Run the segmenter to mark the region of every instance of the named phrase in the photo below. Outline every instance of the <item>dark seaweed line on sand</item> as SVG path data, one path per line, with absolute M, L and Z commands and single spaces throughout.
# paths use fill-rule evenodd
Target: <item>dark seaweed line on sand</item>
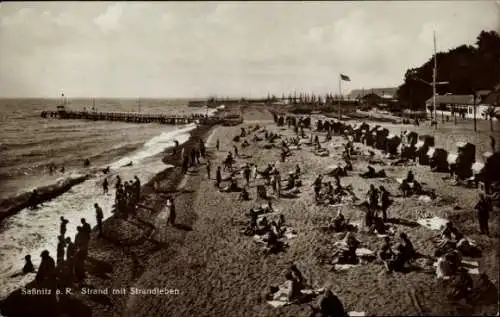
M 203 125 L 191 131 L 191 135 L 187 142 L 181 145 L 175 156 L 170 153 L 165 155 L 162 160 L 164 163 L 173 166 L 157 174 L 145 184 L 141 186 L 141 204 L 151 210 L 156 214 L 160 211 L 161 206 L 149 206 L 143 204 L 145 199 L 151 194 L 174 193 L 185 176 L 180 167 L 182 160 L 181 154 L 184 147 L 184 153 L 189 153 L 190 149 L 198 146 L 199 139 L 206 140 L 214 125 Z M 41 301 L 37 301 L 37 297 L 43 302 L 44 296 L 23 296 L 21 293 L 21 287 L 8 295 L 5 299 L 0 302 L 0 310 L 5 313 L 9 312 L 13 314 L 7 316 L 28 316 L 20 311 L 22 307 L 30 306 L 37 312 L 36 305 L 40 305 Z M 131 243 L 123 243 L 123 241 L 108 239 L 106 241 L 120 248 L 123 253 L 134 262 L 137 256 L 130 248 L 145 241 L 141 237 L 139 240 Z M 104 227 L 116 221 L 118 215 L 114 214 L 103 222 Z M 155 182 L 166 181 L 168 185 L 161 190 L 155 189 Z M 93 237 L 97 236 L 97 228 L 93 228 L 92 233 Z M 29 282 L 24 288 L 30 287 L 33 282 Z M 143 220 L 139 220 L 143 225 L 148 223 Z M 88 253 L 92 254 L 92 248 L 90 248 Z M 188 218 L 196 218 L 189 214 Z M 133 283 L 133 279 L 127 281 Z M 58 308 L 52 307 L 56 310 Z
M 72 187 L 85 181 L 89 178 L 89 174 L 86 175 L 67 179 L 60 183 L 54 184 L 38 188 L 39 196 L 36 202 L 39 204 L 49 201 L 69 191 Z M 14 197 L 5 199 L 0 202 L 0 225 L 3 220 L 15 214 L 28 207 L 30 203 L 31 192 L 25 192 Z

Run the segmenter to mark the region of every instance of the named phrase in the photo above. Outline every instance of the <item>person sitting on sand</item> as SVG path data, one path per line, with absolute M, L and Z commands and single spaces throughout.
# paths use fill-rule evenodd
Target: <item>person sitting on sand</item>
M 416 252 L 411 242 L 406 234 L 403 231 L 400 235 L 401 242 L 397 247 L 393 261 L 391 261 L 391 268 L 397 271 L 403 269 L 404 266 L 411 261 L 416 258 Z
M 253 209 L 251 209 L 249 217 L 250 217 L 249 222 L 247 226 L 246 232 L 252 235 L 256 233 L 258 230 L 258 216 L 257 212 L 253 211 Z
M 361 177 L 366 178 L 374 178 L 376 177 L 376 173 L 374 168 L 373 167 L 369 165 L 368 168 L 367 166 L 368 171 L 360 175 Z
M 301 172 L 300 166 L 297 164 L 295 168 L 295 173 L 294 171 L 295 177 L 299 178 L 298 177 L 300 176 Z
M 336 232 L 340 232 L 344 229 L 346 225 L 346 221 L 344 216 L 340 208 L 339 208 L 338 212 L 336 216 L 333 221 L 332 229 Z
M 290 271 L 287 271 L 285 275 L 286 280 L 283 285 L 279 287 L 277 291 L 272 296 L 274 300 L 285 300 L 289 302 L 293 302 L 301 297 L 301 291 L 303 287 L 294 277 Z
M 271 221 L 270 223 L 271 231 L 273 231 L 275 235 L 279 238 L 281 238 L 284 232 L 283 231 L 281 227 L 279 227 L 276 221 Z
M 382 234 L 386 234 L 386 227 L 383 221 L 380 217 L 374 216 L 372 218 L 372 224 L 369 228 L 368 233 L 374 233 L 375 231 L 379 234 L 384 235 Z
M 243 188 L 241 192 L 240 191 L 239 200 L 242 201 L 246 201 L 250 200 L 249 194 L 247 190 L 245 189 L 247 188 Z
M 408 197 L 410 193 L 410 190 L 411 188 L 406 179 L 403 179 L 399 187 L 403 195 L 403 197 Z
M 271 231 L 271 227 L 266 217 L 263 217 L 258 223 L 258 231 L 262 233 L 267 233 L 265 232 Z
M 317 307 L 313 307 L 314 311 L 320 312 L 320 317 L 345 317 L 350 316 L 346 312 L 342 303 L 339 298 L 335 295 L 333 293 L 330 289 L 326 289 L 324 293 L 319 297 Z
M 463 236 L 453 224 L 451 221 L 448 221 L 445 226 L 445 228 L 441 231 L 440 236 L 440 237 L 443 241 L 452 241 L 453 239 L 457 240 Z
M 392 271 L 392 268 L 390 264 L 390 260 L 394 257 L 394 253 L 392 250 L 392 246 L 390 242 L 390 238 L 386 236 L 385 238 L 384 236 L 384 241 L 380 249 L 377 253 L 377 258 L 383 263 L 385 267 L 388 272 Z
M 285 190 L 290 190 L 294 188 L 295 186 L 295 176 L 293 174 L 289 174 L 288 177 L 287 182 L 287 186 L 286 184 Z
M 283 214 L 281 214 L 280 213 L 279 218 L 277 222 L 277 226 L 280 228 L 286 227 L 285 226 L 285 218 Z
M 413 181 L 415 180 L 413 172 L 410 169 L 407 174 L 406 181 L 409 183 L 415 182 Z
M 322 174 L 319 174 L 317 178 L 315 180 L 313 184 L 315 195 L 315 199 L 318 200 L 322 185 Z
M 331 264 L 357 264 L 359 261 L 356 255 L 356 250 L 360 244 L 360 241 L 356 239 L 352 232 L 347 232 L 344 238 L 336 243 L 336 245 L 339 249 L 337 254 Z
M 276 229 L 274 225 L 269 225 L 269 229 L 264 235 L 263 239 L 266 243 L 266 247 L 268 252 L 272 253 L 276 253 L 279 249 L 280 247 L 280 243 L 279 238 L 275 231 Z
M 300 271 L 295 264 L 292 264 L 289 269 L 289 271 L 296 282 L 303 287 L 307 286 L 307 282 L 303 275 Z
M 457 274 L 452 281 L 448 295 L 450 299 L 455 300 L 460 300 L 464 298 L 468 298 L 473 288 L 473 281 L 466 268 L 462 267 L 458 269 Z
M 33 264 L 31 260 L 31 256 L 30 255 L 26 255 L 25 258 L 25 265 L 24 265 L 22 270 L 22 274 L 34 273 L 35 271 L 34 265 Z

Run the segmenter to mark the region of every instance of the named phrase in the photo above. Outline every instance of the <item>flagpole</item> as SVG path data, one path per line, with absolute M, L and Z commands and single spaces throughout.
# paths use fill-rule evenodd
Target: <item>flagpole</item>
M 436 38 L 435 31 L 433 32 L 434 52 L 434 59 L 433 78 L 433 119 L 436 123 L 435 127 L 436 127 L 437 130 L 437 125 L 436 106 L 436 87 L 437 67 L 437 62 L 436 43 Z
M 338 105 L 338 119 L 341 120 L 341 113 L 340 104 L 341 88 L 341 76 L 339 73 L 339 88 Z

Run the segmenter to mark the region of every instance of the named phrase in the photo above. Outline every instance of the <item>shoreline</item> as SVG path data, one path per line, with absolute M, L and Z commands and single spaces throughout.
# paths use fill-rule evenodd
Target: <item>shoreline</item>
M 172 156 L 172 148 L 166 149 L 162 158 L 162 162 L 168 165 L 172 165 L 157 174 L 146 183 L 141 186 L 141 197 L 139 205 L 146 207 L 141 209 L 148 209 L 150 217 L 156 215 L 163 207 L 163 199 L 159 200 L 163 194 L 175 192 L 185 176 L 182 172 L 181 166 L 182 162 L 181 152 L 183 148 L 186 154 L 194 147 L 198 146 L 199 139 L 206 141 L 213 129 L 217 125 L 201 125 L 190 131 L 190 138 L 184 143 L 179 145 L 176 156 Z M 47 296 L 43 295 L 28 296 L 23 296 L 22 290 L 33 287 L 34 281 L 32 281 L 12 292 L 6 297 L 0 301 L 0 311 L 8 316 L 37 316 L 37 311 L 47 309 L 55 313 L 58 305 L 52 304 L 47 307 Z M 89 257 L 86 263 L 86 268 L 92 262 L 89 266 L 94 266 L 95 262 L 102 264 L 115 261 L 120 257 L 116 257 L 117 245 L 124 244 L 122 240 L 113 242 L 111 237 L 107 239 L 97 239 L 97 228 L 93 227 L 91 234 L 91 240 L 89 246 Z M 120 223 L 117 215 L 113 215 L 103 221 L 104 230 L 116 228 Z M 134 271 L 137 260 L 132 250 L 122 250 L 127 256 L 132 258 L 132 265 L 128 269 Z M 73 299 L 92 310 L 100 309 L 95 307 L 90 303 L 84 304 L 85 299 L 78 299 L 78 296 Z M 126 283 L 119 285 L 121 288 L 132 287 L 131 280 L 121 280 Z M 94 282 L 88 267 L 85 269 L 88 273 L 87 280 L 90 279 Z M 131 246 L 121 245 L 125 249 L 130 249 Z M 92 285 L 97 288 L 105 288 L 101 285 Z M 94 255 L 98 255 L 99 260 L 95 259 Z M 155 189 L 155 184 L 159 184 L 158 188 Z M 21 307 L 27 308 L 28 310 L 21 309 Z

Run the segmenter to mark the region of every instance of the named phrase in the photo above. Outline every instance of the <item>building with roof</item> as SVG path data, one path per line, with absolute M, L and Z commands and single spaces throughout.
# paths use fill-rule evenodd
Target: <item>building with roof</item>
M 361 99 L 366 96 L 372 94 L 378 95 L 380 97 L 387 100 L 392 100 L 396 98 L 398 87 L 388 87 L 384 88 L 380 88 L 362 89 L 355 89 L 351 91 L 348 95 L 349 99 Z
M 455 95 L 451 94 L 441 95 L 436 95 L 436 114 L 444 117 L 456 114 L 464 113 L 465 118 L 472 119 L 474 118 L 474 102 L 476 102 L 476 119 L 489 119 L 487 115 L 488 110 L 492 103 L 487 103 L 488 98 L 494 99 L 494 97 L 489 98 L 493 93 L 489 93 L 485 99 L 481 99 L 481 94 L 478 94 L 478 97 L 475 101 L 473 95 Z M 431 117 L 433 110 L 433 98 L 431 97 L 426 102 L 426 113 Z

